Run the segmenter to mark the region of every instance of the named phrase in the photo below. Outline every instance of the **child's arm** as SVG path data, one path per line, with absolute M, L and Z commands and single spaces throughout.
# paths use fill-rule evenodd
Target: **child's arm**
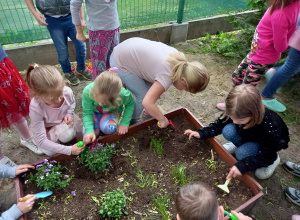
M 44 111 L 38 106 L 33 107 L 31 103 L 30 106 L 30 111 L 29 115 L 31 120 L 31 124 L 30 126 L 34 141 L 37 144 L 38 148 L 44 149 L 48 151 L 69 155 L 71 155 L 72 146 L 67 146 L 59 144 L 49 140 L 47 137 L 46 131 L 45 127 L 42 112 Z
M 82 7 L 82 4 L 83 0 L 72 0 L 70 3 L 70 8 L 72 16 L 72 21 L 75 26 L 77 33 L 76 38 L 81 41 L 84 42 L 85 42 L 86 38 L 83 32 L 82 25 L 81 26 L 82 22 L 80 15 L 80 11 Z
M 93 83 L 87 85 L 83 91 L 82 98 L 83 116 L 83 123 L 85 131 L 84 142 L 87 144 L 91 142 L 90 134 L 93 135 L 93 139 L 95 138 L 94 129 L 94 122 L 93 118 L 94 110 L 94 102 L 90 97 L 90 89 L 92 89 L 93 85 Z
M 169 124 L 169 122 L 167 118 L 162 114 L 158 108 L 155 103 L 161 95 L 165 92 L 165 88 L 157 81 L 155 81 L 148 91 L 144 98 L 142 103 L 147 112 L 153 117 L 155 118 L 159 121 L 161 129 L 162 128 L 164 128 L 168 126 Z
M 16 175 L 16 170 L 17 166 L 12 166 L 5 164 L 1 164 L 0 167 L 0 178 L 4 178 L 15 177 Z
M 33 0 L 25 0 L 26 3 L 28 8 L 33 15 L 40 25 L 45 26 L 49 25 L 43 20 L 46 20 L 46 18 L 41 14 L 37 12 L 34 6 Z

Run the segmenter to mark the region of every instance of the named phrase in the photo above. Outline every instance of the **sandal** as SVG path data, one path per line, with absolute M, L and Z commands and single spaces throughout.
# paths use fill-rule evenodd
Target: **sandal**
M 283 112 L 287 109 L 286 108 L 283 104 L 276 100 L 276 98 L 269 100 L 262 100 L 262 103 L 268 108 L 274 111 L 279 112 Z

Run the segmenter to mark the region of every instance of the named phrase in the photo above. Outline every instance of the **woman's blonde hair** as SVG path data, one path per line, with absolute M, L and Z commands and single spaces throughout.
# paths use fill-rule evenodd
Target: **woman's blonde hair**
M 242 119 L 248 117 L 252 118 L 243 129 L 246 129 L 250 128 L 257 124 L 261 123 L 263 119 L 265 111 L 265 108 L 261 100 L 261 96 L 259 90 L 255 87 L 249 84 L 244 84 L 236 86 L 232 89 L 225 100 L 226 108 L 223 118 L 227 116 L 228 117 L 232 117 L 238 119 Z
M 102 102 L 106 105 L 112 105 L 116 107 L 120 105 L 121 101 L 119 97 L 119 95 L 121 91 L 122 86 L 122 82 L 117 72 L 113 72 L 113 71 L 108 70 L 103 72 L 99 75 L 95 79 L 93 88 L 90 91 L 90 96 L 94 98 L 100 95 L 102 99 Z
M 50 100 L 54 100 L 54 101 L 60 97 L 63 91 L 63 87 L 65 86 L 64 78 L 63 77 L 60 73 L 55 67 L 48 65 L 43 65 L 33 64 L 28 66 L 26 76 L 26 81 L 30 90 L 31 97 L 32 96 L 39 96 L 48 98 Z
M 173 74 L 170 78 L 174 81 L 178 81 L 183 78 L 184 80 L 185 78 L 187 88 L 189 92 L 193 93 L 197 93 L 203 91 L 207 86 L 209 82 L 210 78 L 210 77 L 207 70 L 205 66 L 199 62 L 195 61 L 191 62 L 188 62 L 184 54 L 180 52 L 176 52 L 176 53 L 169 54 L 171 55 L 165 60 L 170 64 L 171 71 L 172 69 Z

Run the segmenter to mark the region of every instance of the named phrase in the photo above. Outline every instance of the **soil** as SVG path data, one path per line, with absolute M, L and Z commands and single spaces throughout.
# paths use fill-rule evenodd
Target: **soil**
M 210 82 L 206 90 L 198 94 L 190 94 L 184 91 L 180 92 L 173 87 L 164 93 L 157 102 L 160 109 L 164 112 L 172 110 L 178 107 L 184 107 L 189 109 L 199 120 L 205 127 L 222 113 L 215 107 L 218 102 L 222 102 L 231 88 L 231 75 L 239 63 L 217 54 L 201 54 L 203 53 L 191 54 L 186 52 L 186 55 L 189 60 L 197 60 L 203 63 L 209 71 L 211 76 Z M 295 177 L 288 173 L 280 165 L 269 179 L 264 181 L 256 179 L 264 189 L 264 195 L 258 202 L 248 215 L 255 219 L 263 220 L 266 219 L 291 219 L 291 215 L 296 214 L 300 214 L 300 208 L 287 200 L 284 194 L 284 189 L 288 186 L 300 189 L 300 179 Z M 299 156 L 300 154 L 300 136 L 299 138 L 300 128 L 299 118 L 300 106 L 299 97 L 294 94 L 283 92 L 291 89 L 290 84 L 288 82 L 284 87 L 284 91 L 275 95 L 278 100 L 284 103 L 287 107 L 286 113 L 280 114 L 288 125 L 291 139 L 288 149 L 279 152 L 281 162 L 290 161 L 300 164 Z M 1 144 L 3 153 L 10 158 L 17 164 L 29 163 L 45 157 L 36 155 L 26 148 L 20 147 L 19 135 L 13 128 L 11 131 L 3 130 L 1 136 Z M 1 212 L 7 209 L 14 203 L 16 203 L 15 188 L 13 179 L 0 179 L 0 202 Z M 82 114 L 81 99 L 82 90 L 89 82 L 83 81 L 77 86 L 71 87 L 76 97 L 77 106 L 75 111 L 81 118 Z M 182 51 L 195 51 L 197 45 L 197 41 L 187 42 L 174 46 Z M 257 87 L 261 91 L 266 83 L 264 78 Z M 217 138 L 222 144 L 226 143 L 222 136 L 218 136 Z M 296 88 L 299 88 L 300 79 L 296 79 Z M 291 120 L 289 116 L 294 116 Z M 254 178 L 254 174 L 250 173 Z
M 100 209 L 90 196 L 96 196 L 100 201 L 100 195 L 104 194 L 106 190 L 111 191 L 118 188 L 123 189 L 126 196 L 133 198 L 133 201 L 127 201 L 127 210 L 129 219 L 149 219 L 145 216 L 153 215 L 156 219 L 160 219 L 160 215 L 153 212 L 153 204 L 152 199 L 154 195 L 160 194 L 169 195 L 171 201 L 168 208 L 171 215 L 171 219 L 176 219 L 175 196 L 180 186 L 174 182 L 172 171 L 175 167 L 182 165 L 186 167 L 186 173 L 188 178 L 194 178 L 195 181 L 201 181 L 212 187 L 213 190 L 217 192 L 220 204 L 224 206 L 227 210 L 235 209 L 253 196 L 253 194 L 246 184 L 240 180 L 236 179 L 229 185 L 230 191 L 229 195 L 215 185 L 224 183 L 229 166 L 214 152 L 213 155 L 217 170 L 208 167 L 209 163 L 207 159 L 211 160 L 212 156 L 211 151 L 212 147 L 207 140 L 201 141 L 194 139 L 187 141 L 187 137 L 181 135 L 187 129 L 195 129 L 195 127 L 191 124 L 182 115 L 172 119 L 176 129 L 167 128 L 162 130 L 156 125 L 149 126 L 133 135 L 118 141 L 115 149 L 117 153 L 112 157 L 112 166 L 108 172 L 97 174 L 91 173 L 88 168 L 78 163 L 79 162 L 75 159 L 60 163 L 69 169 L 65 173 L 69 175 L 74 175 L 74 179 L 72 179 L 70 185 L 63 190 L 54 190 L 55 200 L 53 203 L 53 196 L 44 199 L 43 203 L 47 203 L 47 218 L 59 219 L 63 218 L 70 219 L 101 219 L 100 215 L 97 211 Z M 145 177 L 151 173 L 158 184 L 153 186 L 140 187 L 141 182 L 136 175 L 139 168 Z M 158 155 L 150 146 L 151 138 L 163 141 L 163 155 Z M 39 210 L 40 205 L 36 202 L 33 210 L 28 216 L 29 219 L 37 219 L 45 210 Z M 25 184 L 25 194 L 34 193 L 40 191 L 44 189 L 37 188 L 35 184 Z M 68 193 L 76 189 L 76 197 L 67 200 Z M 88 196 L 87 190 L 92 190 Z M 119 182 L 121 177 L 125 181 Z M 80 205 L 80 212 L 77 211 Z M 65 201 L 70 201 L 66 205 Z M 134 213 L 143 213 L 141 215 Z M 123 219 L 128 218 L 125 215 Z

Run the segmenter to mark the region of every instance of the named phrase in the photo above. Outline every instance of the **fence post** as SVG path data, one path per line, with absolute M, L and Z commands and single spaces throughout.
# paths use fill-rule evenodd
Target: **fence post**
M 178 17 L 177 15 L 177 24 L 181 24 L 183 19 L 183 15 L 184 9 L 185 0 L 179 0 Z

